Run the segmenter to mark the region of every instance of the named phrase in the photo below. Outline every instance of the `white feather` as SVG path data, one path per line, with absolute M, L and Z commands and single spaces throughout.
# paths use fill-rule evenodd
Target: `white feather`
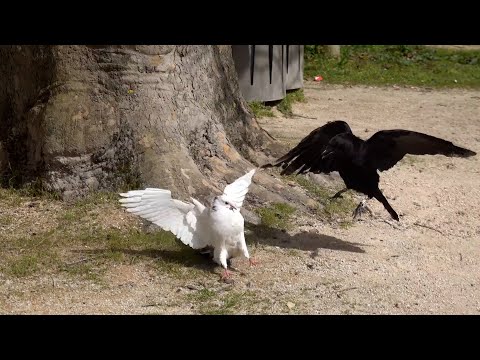
M 242 206 L 256 168 L 249 172 L 225 187 L 224 191 L 220 199 L 216 197 L 210 209 L 192 197 L 192 203 L 171 198 L 171 192 L 165 189 L 149 188 L 142 190 L 134 190 L 119 194 L 124 198 L 119 200 L 123 207 L 128 211 L 150 221 L 165 230 L 170 231 L 185 244 L 195 249 L 199 249 L 209 246 L 214 247 L 214 261 L 227 268 L 226 260 L 231 257 L 242 255 L 249 258 L 244 236 L 244 220 L 239 210 Z M 230 204 L 236 207 L 232 208 Z
M 231 203 L 238 208 L 242 207 L 244 199 L 247 193 L 256 169 L 252 169 L 252 170 L 225 187 L 222 197 L 227 201 Z

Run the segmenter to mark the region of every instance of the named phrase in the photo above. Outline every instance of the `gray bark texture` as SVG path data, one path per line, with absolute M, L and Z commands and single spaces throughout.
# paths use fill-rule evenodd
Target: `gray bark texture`
M 248 107 L 240 92 L 230 46 L 145 46 L 141 45 L 121 46 L 23 46 L 0 46 L 0 169 L 4 184 L 15 185 L 40 180 L 43 187 L 58 192 L 65 199 L 78 197 L 91 191 L 108 190 L 124 190 L 148 186 L 170 189 L 175 196 L 184 198 L 189 195 L 203 199 L 255 166 L 263 164 L 268 155 L 280 155 L 280 147 L 262 130 L 249 112 Z M 264 199 L 274 181 L 260 173 L 262 187 L 255 186 L 254 193 Z M 280 195 L 270 194 L 269 199 L 283 199 Z

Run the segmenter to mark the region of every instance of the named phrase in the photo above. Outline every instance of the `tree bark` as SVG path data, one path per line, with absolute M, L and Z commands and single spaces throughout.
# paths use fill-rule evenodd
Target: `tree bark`
M 239 89 L 230 46 L 0 46 L 0 168 L 4 184 L 23 184 L 39 179 L 46 189 L 56 191 L 65 198 L 74 198 L 90 191 L 132 189 L 147 186 L 171 189 L 176 196 L 192 195 L 202 199 L 258 164 L 264 164 L 267 155 L 278 155 L 282 147 L 270 139 L 251 115 Z M 263 189 L 256 188 L 255 193 L 265 195 L 273 181 L 263 178 Z M 281 200 L 282 196 L 276 195 L 274 199 Z
M 340 49 L 340 45 L 327 45 L 327 48 L 330 56 L 337 58 L 339 58 L 341 54 Z

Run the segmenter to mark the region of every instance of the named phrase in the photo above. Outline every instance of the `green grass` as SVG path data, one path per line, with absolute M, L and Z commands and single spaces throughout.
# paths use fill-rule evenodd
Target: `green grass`
M 267 106 L 263 103 L 261 102 L 256 101 L 252 102 L 249 102 L 248 104 L 255 118 L 270 117 L 274 117 L 274 113 L 272 112 L 271 108 Z
M 293 103 L 298 102 L 306 102 L 303 89 L 299 89 L 299 90 L 288 91 L 286 95 L 280 102 L 277 106 L 277 109 L 284 115 L 289 117 L 293 115 L 292 106 Z
M 190 295 L 189 294 L 189 299 L 198 302 L 203 302 L 208 301 L 215 297 L 216 296 L 216 292 L 212 290 L 206 289 L 208 288 L 204 288 L 200 290 Z
M 74 208 L 88 210 L 96 208 L 100 205 L 105 204 L 114 204 L 120 206 L 118 202 L 120 198 L 117 193 L 109 192 L 93 192 L 84 197 L 78 199 L 71 203 L 72 207 Z
M 331 199 L 331 198 L 337 191 L 319 185 L 304 176 L 299 175 L 297 176 L 288 176 L 287 178 L 298 183 L 303 188 L 319 203 L 318 214 L 323 218 L 330 221 L 335 220 L 340 221 L 340 225 L 346 228 L 352 224 L 352 213 L 357 205 L 349 193 L 343 193 L 341 198 Z
M 38 270 L 39 265 L 38 264 L 38 258 L 33 255 L 22 255 L 17 258 L 10 260 L 7 269 L 7 273 L 16 277 L 24 277 L 30 275 L 34 273 Z
M 8 213 L 0 216 L 0 225 L 19 226 L 18 231 L 14 229 L 0 235 L 0 271 L 8 276 L 21 277 L 44 273 L 54 273 L 58 272 L 91 280 L 98 280 L 112 263 L 131 263 L 140 258 L 152 267 L 162 273 L 167 273 L 181 278 L 206 276 L 210 262 L 196 251 L 181 243 L 172 233 L 164 231 L 144 231 L 130 221 L 131 226 L 119 227 L 108 227 L 108 217 L 118 210 L 118 195 L 113 193 L 97 193 L 69 203 L 58 201 L 55 211 L 45 212 L 33 209 L 37 215 L 32 223 L 18 223 L 18 218 Z M 11 189 L 0 189 L 0 205 L 5 209 L 16 209 L 33 200 L 17 190 Z M 44 227 L 38 227 L 37 223 L 44 222 L 46 217 L 54 218 Z M 103 218 L 106 212 L 107 218 Z
M 305 50 L 305 61 L 304 74 L 306 79 L 312 80 L 314 76 L 321 75 L 326 83 L 345 84 L 388 85 L 402 85 L 440 87 L 451 87 L 480 88 L 480 51 L 466 50 L 459 51 L 455 50 L 433 48 L 417 45 L 341 45 L 341 57 L 338 59 L 327 56 L 321 47 L 314 45 L 306 45 Z
M 99 269 L 95 264 L 83 263 L 76 263 L 78 264 L 66 265 L 61 268 L 61 271 L 63 271 L 67 274 L 73 277 L 77 277 L 97 283 L 102 283 L 102 276 L 106 269 Z
M 0 188 L 0 203 L 4 204 L 8 206 L 17 206 L 21 205 L 24 201 L 47 200 L 58 200 L 59 196 L 55 193 L 44 191 L 43 192 L 33 187 L 29 186 L 25 186 L 25 187 L 17 189 L 10 187 L 4 188 Z
M 284 203 L 274 203 L 267 206 L 259 208 L 255 210 L 261 219 L 261 225 L 277 229 L 283 230 L 287 230 L 291 228 L 291 224 L 290 221 L 291 217 L 296 210 L 295 208 L 288 204 Z

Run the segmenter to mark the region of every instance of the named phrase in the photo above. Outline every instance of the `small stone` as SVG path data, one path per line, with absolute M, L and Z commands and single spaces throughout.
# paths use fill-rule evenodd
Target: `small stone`
M 296 304 L 291 302 L 287 302 L 287 304 L 286 304 L 289 309 L 293 309 L 296 305 Z

